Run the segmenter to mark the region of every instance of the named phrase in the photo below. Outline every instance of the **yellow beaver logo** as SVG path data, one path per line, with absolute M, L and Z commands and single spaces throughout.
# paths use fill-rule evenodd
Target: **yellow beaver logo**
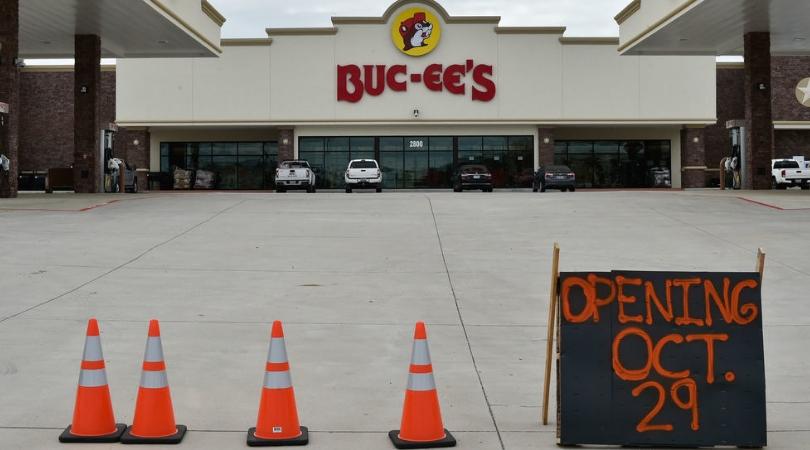
M 432 14 L 424 10 L 415 8 L 411 8 L 400 13 L 394 20 L 392 24 L 392 38 L 394 43 L 400 51 L 411 56 L 422 56 L 430 52 L 435 48 L 439 41 L 441 33 L 441 27 L 436 17 Z

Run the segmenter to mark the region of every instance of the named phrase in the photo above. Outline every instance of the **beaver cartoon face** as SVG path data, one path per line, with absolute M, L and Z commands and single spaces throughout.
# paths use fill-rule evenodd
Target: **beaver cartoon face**
M 400 25 L 400 33 L 403 39 L 404 46 L 403 49 L 407 51 L 413 48 L 426 46 L 429 44 L 424 42 L 432 35 L 433 25 L 426 20 L 426 15 L 422 12 L 417 12 L 414 17 L 403 21 Z

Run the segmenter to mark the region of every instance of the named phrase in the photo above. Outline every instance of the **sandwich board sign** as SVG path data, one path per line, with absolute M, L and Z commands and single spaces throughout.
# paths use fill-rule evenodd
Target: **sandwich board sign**
M 766 446 L 766 407 L 760 273 L 613 271 L 609 272 L 560 272 L 559 289 L 558 443 L 564 445 L 672 446 L 677 447 L 727 446 L 754 447 Z

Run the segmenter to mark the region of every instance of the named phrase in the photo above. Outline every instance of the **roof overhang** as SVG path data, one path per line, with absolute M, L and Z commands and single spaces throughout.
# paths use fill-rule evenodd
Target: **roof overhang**
M 98 35 L 101 39 L 101 58 L 177 57 L 213 57 L 221 54 L 220 41 L 221 27 L 225 20 L 206 0 L 21 0 L 19 4 L 19 57 L 34 59 L 62 59 L 74 57 L 75 35 Z
M 744 54 L 744 37 L 747 33 L 756 32 L 770 33 L 772 55 L 810 55 L 810 9 L 806 0 L 634 0 L 615 18 L 620 27 L 620 53 L 627 55 L 695 55 L 740 56 Z

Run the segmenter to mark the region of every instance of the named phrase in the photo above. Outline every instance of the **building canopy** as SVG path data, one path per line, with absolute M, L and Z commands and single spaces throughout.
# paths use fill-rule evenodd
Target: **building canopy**
M 804 0 L 636 0 L 615 17 L 620 26 L 620 42 L 619 51 L 627 55 L 744 55 L 744 34 L 755 32 L 770 33 L 771 55 L 810 55 L 810 10 Z
M 101 39 L 101 58 L 160 57 L 214 57 L 220 54 L 220 29 L 225 20 L 207 1 L 191 0 L 168 2 L 148 0 L 20 0 L 19 5 L 19 58 L 52 59 L 72 58 L 74 54 L 74 35 L 98 35 Z

